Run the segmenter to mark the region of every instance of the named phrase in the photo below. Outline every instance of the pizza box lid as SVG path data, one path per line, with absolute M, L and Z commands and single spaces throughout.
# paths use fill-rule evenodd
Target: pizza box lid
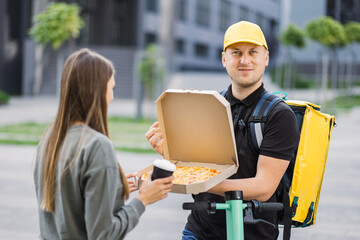
M 162 95 L 157 99 L 156 104 L 157 111 L 160 128 L 166 139 L 163 146 L 164 154 L 164 158 L 173 161 L 194 162 L 198 162 L 229 165 L 235 165 L 237 170 L 238 164 L 233 124 L 230 105 L 228 101 L 216 91 L 206 90 L 191 90 L 169 89 L 162 93 Z

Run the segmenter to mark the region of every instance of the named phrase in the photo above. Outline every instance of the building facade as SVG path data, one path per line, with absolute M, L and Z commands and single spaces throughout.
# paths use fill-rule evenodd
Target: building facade
M 137 75 L 137 56 L 146 49 L 149 44 L 155 43 L 162 49 L 170 72 L 185 71 L 223 71 L 221 60 L 224 33 L 228 26 L 241 20 L 245 20 L 257 23 L 263 30 L 267 40 L 271 58 L 270 67 L 282 63 L 285 53 L 284 48 L 280 46 L 278 39 L 279 34 L 290 22 L 304 29 L 309 21 L 325 15 L 329 15 L 339 19 L 343 23 L 350 21 L 360 21 L 360 0 L 320 0 L 316 1 L 306 0 L 299 1 L 293 0 L 138 0 L 62 0 L 63 2 L 76 3 L 81 7 L 81 16 L 86 24 L 76 42 L 78 47 L 88 47 L 102 54 L 114 62 L 117 73 L 117 87 L 114 93 L 119 97 L 130 98 L 134 96 L 138 88 Z M 27 33 L 30 26 L 32 17 L 41 11 L 52 0 L 1 0 L 0 5 L 0 90 L 4 90 L 11 94 L 33 95 L 35 45 Z M 59 86 L 59 72 L 61 72 L 61 61 L 59 61 L 59 52 L 66 56 L 70 53 L 65 43 L 59 50 L 55 51 L 48 45 L 43 51 L 43 70 L 40 94 L 57 94 Z M 309 40 L 306 49 L 292 51 L 299 70 L 311 75 L 316 72 L 315 66 L 321 55 L 322 47 Z M 340 53 L 340 57 L 345 58 L 350 48 L 345 48 Z M 360 47 L 355 46 L 351 50 L 360 56 Z
M 176 71 L 183 70 L 222 70 L 221 59 L 221 55 L 223 43 L 223 37 L 226 30 L 230 25 L 239 21 L 245 20 L 257 23 L 263 30 L 268 42 L 270 52 L 276 54 L 278 47 L 277 35 L 279 30 L 281 2 L 280 0 L 256 0 L 252 1 L 240 0 L 175 0 L 173 6 L 173 18 L 172 35 L 168 36 L 173 42 L 173 64 Z M 145 6 L 143 19 L 141 20 L 142 30 L 140 34 L 144 34 L 142 46 L 156 42 L 161 43 L 161 20 L 162 22 L 161 8 L 162 0 L 147 0 Z
M 137 54 L 145 49 L 148 44 L 155 43 L 163 48 L 167 56 L 167 62 L 171 65 L 169 71 L 185 71 L 200 70 L 215 71 L 222 70 L 221 61 L 221 55 L 224 32 L 228 26 L 240 20 L 254 21 L 262 27 L 267 38 L 270 51 L 275 54 L 278 48 L 276 37 L 279 28 L 281 0 L 255 0 L 250 3 L 245 0 L 102 0 L 63 0 L 63 2 L 76 3 L 81 7 L 81 16 L 85 22 L 85 26 L 76 42 L 78 47 L 88 47 L 104 55 L 113 61 L 118 74 L 116 94 L 121 97 L 130 97 L 134 95 L 135 62 Z M 6 37 L 9 33 L 13 34 L 15 25 L 22 30 L 18 46 L 17 61 L 11 73 L 2 71 L 0 83 L 0 88 L 14 94 L 33 94 L 35 45 L 26 33 L 31 25 L 31 18 L 43 9 L 50 0 L 3 0 L 0 10 L 7 13 L 0 15 L 11 19 L 9 24 L 2 25 L 0 30 L 6 34 L 2 36 L 0 43 L 6 50 L 9 42 Z M 54 94 L 58 91 L 59 85 L 58 81 L 59 63 L 58 56 L 61 51 L 66 51 L 66 45 L 56 52 L 47 45 L 43 52 L 43 70 L 40 94 Z M 7 69 L 9 62 L 3 52 L 1 52 L 0 63 L 2 69 Z M 27 15 L 22 14 L 26 9 Z M 27 16 L 24 21 L 22 16 Z M 16 7 L 20 5 L 20 10 Z

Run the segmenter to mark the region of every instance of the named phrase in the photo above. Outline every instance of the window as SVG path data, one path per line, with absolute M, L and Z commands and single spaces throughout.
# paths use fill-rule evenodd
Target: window
M 176 16 L 178 20 L 184 21 L 186 20 L 187 6 L 187 0 L 177 0 L 176 3 L 175 12 L 176 10 Z
M 205 44 L 200 43 L 196 43 L 195 46 L 195 54 L 196 56 L 205 58 L 208 57 L 208 53 L 209 49 Z
M 149 12 L 157 13 L 158 11 L 158 0 L 146 0 L 146 10 Z
M 223 0 L 220 4 L 220 19 L 219 17 L 220 21 L 219 26 L 220 30 L 224 31 L 228 28 L 230 24 L 231 14 L 231 3 Z
M 360 1 L 356 0 L 343 0 L 339 1 L 335 0 L 328 0 L 326 4 L 326 16 L 330 16 L 339 21 L 343 24 L 345 24 L 350 21 L 353 21 L 360 22 Z
M 223 47 L 219 47 L 216 52 L 216 58 L 221 60 L 219 61 L 223 61 L 222 60 Z
M 278 25 L 275 19 L 271 19 L 270 22 L 270 34 L 274 36 L 276 35 L 277 29 L 277 25 Z
M 256 20 L 257 26 L 258 24 L 260 28 L 263 28 L 264 21 L 264 17 L 261 13 L 257 13 L 256 16 Z
M 157 38 L 156 34 L 152 33 L 146 33 L 145 36 L 145 46 L 148 46 L 149 44 L 156 43 L 157 39 Z
M 185 54 L 186 50 L 186 44 L 184 40 L 183 39 L 179 39 L 177 40 L 176 41 L 176 52 L 179 54 Z
M 249 10 L 245 7 L 240 7 L 240 12 L 239 10 L 240 15 L 239 18 L 240 22 L 242 20 L 249 20 Z
M 197 0 L 196 11 L 196 23 L 201 26 L 206 26 L 207 28 L 210 24 L 209 25 L 210 17 L 210 5 L 209 0 Z

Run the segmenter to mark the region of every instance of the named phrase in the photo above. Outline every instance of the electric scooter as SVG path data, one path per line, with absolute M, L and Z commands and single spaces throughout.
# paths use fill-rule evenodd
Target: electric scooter
M 261 222 L 271 225 L 275 228 L 277 227 L 275 225 L 262 219 L 254 219 L 254 214 L 257 214 L 263 211 L 279 211 L 283 210 L 283 204 L 276 202 L 268 202 L 264 203 L 256 200 L 252 200 L 248 202 L 243 202 L 243 196 L 242 191 L 230 191 L 225 193 L 225 203 L 207 202 L 201 202 L 183 203 L 183 209 L 196 211 L 207 210 L 209 214 L 214 214 L 216 210 L 226 210 L 226 218 L 227 236 L 227 240 L 244 240 L 244 223 L 251 224 L 255 224 Z

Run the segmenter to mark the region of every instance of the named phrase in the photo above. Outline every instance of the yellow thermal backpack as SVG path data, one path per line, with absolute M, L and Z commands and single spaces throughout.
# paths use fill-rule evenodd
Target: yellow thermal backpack
M 315 224 L 316 220 L 316 214 L 320 196 L 321 187 L 325 170 L 332 130 L 335 125 L 335 117 L 325 113 L 320 112 L 320 106 L 308 102 L 300 101 L 285 100 L 285 102 L 293 111 L 296 117 L 300 134 L 300 138 L 298 146 L 286 172 L 283 177 L 277 191 L 284 205 L 284 211 L 280 218 L 280 224 L 284 224 L 284 234 L 283 239 L 290 239 L 291 226 L 296 227 L 305 227 Z M 267 115 L 277 103 L 284 100 L 266 91 L 261 97 L 248 120 L 251 143 L 258 150 L 262 140 Z
M 286 102 L 292 109 L 297 117 L 300 124 L 300 139 L 297 151 L 292 181 L 289 191 L 289 195 L 292 211 L 292 220 L 295 226 L 306 226 L 314 224 L 316 220 L 316 215 L 320 194 L 327 158 L 332 131 L 335 124 L 335 117 L 325 113 L 320 112 L 320 106 L 308 102 L 287 100 Z

